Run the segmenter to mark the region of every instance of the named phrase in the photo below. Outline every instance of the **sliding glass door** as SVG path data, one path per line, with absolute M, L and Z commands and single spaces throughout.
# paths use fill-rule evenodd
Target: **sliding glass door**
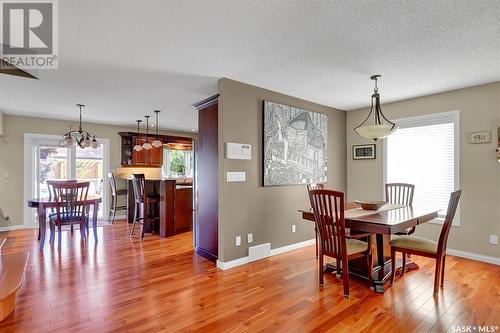
M 49 192 L 47 184 L 47 180 L 55 180 L 76 179 L 79 181 L 90 181 L 89 195 L 99 195 L 103 196 L 103 201 L 99 208 L 99 218 L 105 217 L 104 210 L 107 206 L 106 197 L 106 193 L 107 185 L 104 177 L 107 172 L 109 163 L 108 159 L 108 140 L 98 140 L 100 143 L 100 147 L 96 149 L 75 147 L 67 148 L 60 146 L 60 140 L 59 136 L 31 134 L 25 134 L 25 172 L 25 197 L 34 197 L 49 198 Z M 36 224 L 36 217 L 33 210 L 27 210 L 25 216 L 25 224 L 31 225 Z

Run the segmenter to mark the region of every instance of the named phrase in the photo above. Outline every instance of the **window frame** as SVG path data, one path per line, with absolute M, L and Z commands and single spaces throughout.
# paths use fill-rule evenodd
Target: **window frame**
M 398 128 L 407 128 L 444 123 L 453 122 L 454 126 L 454 192 L 460 188 L 460 113 L 459 109 L 454 111 L 444 112 L 411 117 L 407 117 L 393 120 L 398 126 Z M 384 185 L 382 190 L 385 197 L 385 185 L 387 182 L 387 166 L 388 162 L 387 159 L 388 153 L 387 140 L 383 140 L 383 183 Z M 446 212 L 440 212 L 439 217 L 429 222 L 443 225 Z M 460 206 L 457 210 L 452 226 L 460 226 Z

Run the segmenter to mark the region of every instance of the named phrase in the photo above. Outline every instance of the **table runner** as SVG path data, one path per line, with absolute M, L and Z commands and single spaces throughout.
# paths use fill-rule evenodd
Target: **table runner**
M 404 207 L 404 205 L 396 204 L 385 204 L 385 205 L 380 208 L 380 209 L 376 211 L 364 210 L 361 208 L 356 208 L 348 210 L 346 210 L 344 214 L 344 218 L 347 219 L 357 218 L 365 216 L 374 215 L 381 212 L 400 208 Z

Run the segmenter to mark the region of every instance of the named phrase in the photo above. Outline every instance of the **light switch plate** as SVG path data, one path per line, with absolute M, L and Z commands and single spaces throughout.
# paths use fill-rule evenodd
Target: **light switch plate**
M 236 246 L 240 246 L 241 244 L 241 236 L 236 236 L 235 243 Z
M 252 243 L 253 241 L 253 233 L 249 233 L 248 235 L 247 233 L 247 241 L 248 243 Z
M 246 172 L 244 171 L 240 171 L 238 172 L 227 172 L 226 175 L 226 181 L 229 182 L 245 182 L 246 180 Z
M 494 245 L 498 245 L 498 236 L 496 235 L 490 235 L 490 244 Z

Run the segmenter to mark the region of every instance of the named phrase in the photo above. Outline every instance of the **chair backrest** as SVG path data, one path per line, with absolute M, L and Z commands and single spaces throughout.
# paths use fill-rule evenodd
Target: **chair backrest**
M 413 202 L 414 189 L 415 187 L 414 185 L 405 183 L 386 183 L 385 186 L 385 200 L 389 203 L 394 204 L 398 204 L 407 206 L 411 206 Z
M 109 174 L 108 172 L 108 177 L 110 185 L 111 192 L 113 196 L 116 196 L 117 192 L 116 180 L 115 177 L 114 173 L 110 172 Z
M 323 183 L 309 183 L 311 184 L 307 184 L 307 190 L 309 191 L 317 189 L 324 189 L 325 187 Z
M 339 258 L 346 254 L 345 228 L 344 211 L 344 193 L 332 190 L 318 189 L 309 191 L 309 195 L 318 231 L 320 248 L 322 254 L 337 258 Z
M 448 237 L 454 217 L 455 217 L 456 211 L 458 206 L 462 191 L 458 190 L 451 193 L 450 196 L 448 207 L 445 219 L 441 231 L 438 244 L 438 254 L 446 250 Z
M 132 182 L 135 200 L 136 203 L 140 203 L 144 202 L 145 188 L 145 175 L 143 174 L 132 174 Z
M 79 183 L 58 183 L 52 184 L 53 194 L 57 204 L 56 207 L 57 219 L 60 220 L 69 217 L 74 220 L 83 220 L 86 215 L 88 206 L 87 208 L 84 201 L 87 200 L 88 193 L 90 182 L 83 182 Z
M 71 179 L 73 180 L 47 180 L 46 182 L 49 194 L 49 201 L 52 200 L 53 196 L 53 190 L 52 185 L 57 184 L 76 184 L 78 181 L 75 179 Z

